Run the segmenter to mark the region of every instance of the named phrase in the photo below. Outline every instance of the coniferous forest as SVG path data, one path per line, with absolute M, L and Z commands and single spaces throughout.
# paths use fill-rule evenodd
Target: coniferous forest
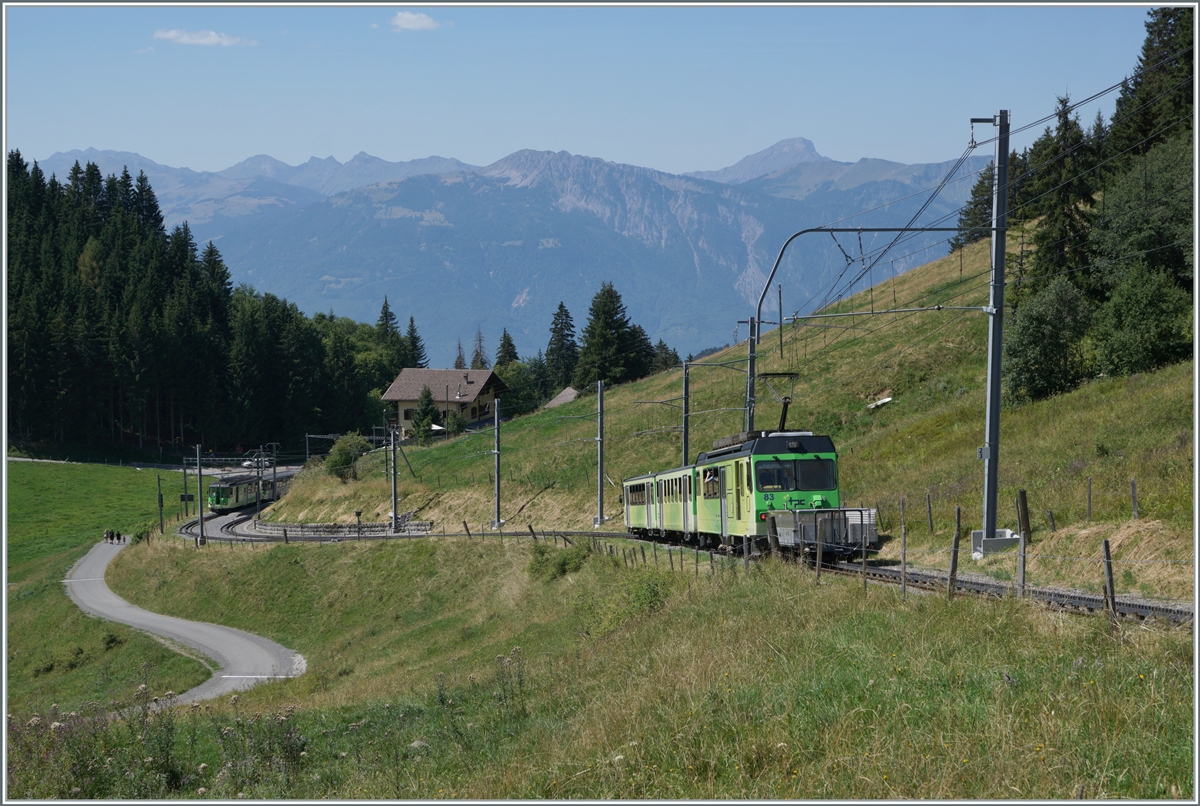
M 185 222 L 167 232 L 155 195 L 144 174 L 103 177 L 96 164 L 75 165 L 64 181 L 49 177 L 14 150 L 8 154 L 8 423 L 10 440 L 92 445 L 128 444 L 144 451 L 180 454 L 198 443 L 227 451 L 275 442 L 295 448 L 307 433 L 368 432 L 385 421 L 381 395 L 402 368 L 428 366 L 425 348 L 412 315 L 404 329 L 386 297 L 374 326 L 323 312 L 307 318 L 293 303 L 243 284 L 235 288 L 216 245 L 197 246 Z M 502 336 L 494 368 L 510 388 L 504 411 L 514 415 L 532 411 L 572 380 L 585 387 L 601 378 L 614 382 L 633 380 L 680 363 L 678 355 L 661 341 L 653 346 L 642 328 L 629 322 L 617 290 L 604 283 L 577 351 L 571 317 L 562 304 L 551 325 L 547 353 L 521 361 L 507 331 Z M 472 368 L 488 368 L 483 335 L 477 331 Z M 590 369 L 574 373 L 579 359 Z
M 1010 153 L 1008 169 L 1009 234 L 1022 233 L 1019 248 L 1008 250 L 1006 303 L 1012 316 L 1005 323 L 1003 373 L 1007 391 L 1013 401 L 1035 400 L 1068 391 L 1090 376 L 1141 373 L 1192 356 L 1194 259 L 1193 8 L 1161 8 L 1148 11 L 1145 41 L 1133 74 L 1120 86 L 1112 119 L 1082 124 L 1069 97 L 1060 97 L 1049 124 L 1030 148 Z M 991 226 L 994 165 L 981 174 L 958 220 L 963 228 Z M 988 234 L 965 231 L 950 244 L 955 250 Z
M 425 352 L 413 318 L 403 333 L 386 300 L 375 327 L 329 313 L 306 317 L 293 303 L 243 285 L 236 288 L 216 246 L 197 247 L 185 222 L 167 233 L 154 193 L 145 175 L 102 176 L 95 164 L 75 165 L 63 182 L 45 175 L 15 150 L 8 155 L 8 425 L 11 439 L 82 444 L 130 443 L 146 451 L 180 453 L 195 443 L 231 448 L 275 441 L 292 445 L 303 442 L 303 434 L 367 430 L 383 421 L 379 393 L 402 367 L 422 364 Z

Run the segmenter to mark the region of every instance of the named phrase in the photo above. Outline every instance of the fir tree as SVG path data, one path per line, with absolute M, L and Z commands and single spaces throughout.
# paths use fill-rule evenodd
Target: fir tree
M 995 174 L 994 160 L 982 171 L 972 189 L 969 201 L 959 212 L 958 223 L 961 232 L 950 241 L 951 253 L 967 245 L 983 239 L 991 235 L 987 230 L 973 229 L 980 227 L 991 227 L 993 200 L 993 185 Z
M 582 344 L 573 378 L 574 387 L 581 390 L 601 380 L 616 384 L 627 378 L 626 362 L 629 358 L 625 351 L 629 345 L 628 333 L 630 326 L 625 307 L 619 294 L 611 283 L 605 282 L 598 293 L 593 297 L 589 312 L 589 320 L 582 333 Z
M 417 330 L 414 317 L 410 316 L 407 332 L 405 337 L 411 362 L 410 366 L 418 368 L 428 368 L 428 358 L 421 338 Z
M 467 365 L 461 341 L 460 338 L 457 343 L 456 356 L 452 367 L 457 370 L 463 370 L 467 369 Z
M 378 343 L 383 346 L 390 346 L 399 335 L 396 315 L 391 311 L 386 294 L 376 324 L 376 338 Z
M 428 386 L 424 386 L 419 396 L 417 406 L 412 420 L 414 430 L 421 444 L 428 445 L 434 432 L 432 425 L 442 425 L 440 412 L 437 407 L 431 390 Z
M 484 338 L 481 329 L 477 329 L 477 333 L 474 340 L 470 368 L 474 370 L 490 369 L 490 365 L 484 344 Z
M 561 300 L 550 327 L 551 336 L 545 352 L 545 359 L 547 382 L 557 391 L 563 389 L 571 383 L 579 356 L 571 315 Z
M 1035 166 L 1034 193 L 1041 197 L 1038 206 L 1044 216 L 1032 239 L 1036 249 L 1030 262 L 1032 282 L 1022 285 L 1025 292 L 1042 290 L 1046 284 L 1039 279 L 1063 274 L 1086 292 L 1091 286 L 1089 275 L 1082 272 L 1090 263 L 1088 240 L 1093 192 L 1086 156 L 1085 138 L 1077 117 L 1071 114 L 1069 97 L 1058 97 L 1055 130 L 1048 129 L 1034 146 L 1039 158 Z M 1014 304 L 1019 303 L 1020 294 L 1014 294 Z
M 505 364 L 519 361 L 519 357 L 514 343 L 506 329 L 503 328 L 496 355 L 494 365 L 497 368 Z

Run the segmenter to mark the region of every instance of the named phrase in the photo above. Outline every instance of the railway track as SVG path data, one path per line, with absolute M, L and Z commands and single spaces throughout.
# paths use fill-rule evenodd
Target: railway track
M 1053 609 L 1084 614 L 1103 614 L 1107 608 L 1103 596 L 1075 590 L 1026 586 L 1025 596 Z M 1161 618 L 1172 622 L 1191 625 L 1194 621 L 1194 612 L 1190 609 L 1171 604 L 1117 597 L 1115 607 L 1118 618 L 1141 621 L 1152 618 Z M 1000 597 L 1019 595 L 1015 585 L 968 576 L 960 576 L 955 579 L 955 593 Z M 282 542 L 282 538 L 271 536 L 247 535 L 237 531 L 239 526 L 253 517 L 248 514 L 235 516 L 220 526 L 215 534 L 207 534 L 206 538 L 225 542 L 264 543 Z M 945 591 L 950 577 L 947 572 L 909 567 L 906 572 L 906 584 L 918 590 Z M 580 530 L 547 530 L 538 532 L 540 538 L 565 537 L 569 539 L 594 538 L 605 540 L 621 539 L 647 543 L 634 534 Z M 897 565 L 867 564 L 866 576 L 869 581 L 900 585 L 902 569 Z M 474 533 L 460 532 L 430 533 L 429 536 L 472 537 L 484 539 L 529 537 L 529 532 L 515 529 L 506 532 L 488 531 Z M 848 562 L 822 564 L 822 572 L 860 578 L 863 574 L 862 564 Z M 292 536 L 291 541 L 314 542 L 339 542 L 358 539 L 354 537 L 313 536 Z M 180 527 L 181 534 L 193 537 L 198 535 L 197 520 L 191 520 Z M 365 540 L 394 539 L 398 536 L 362 535 Z M 752 553 L 751 560 L 760 560 L 763 555 Z
M 1079 613 L 1100 614 L 1106 611 L 1107 607 L 1103 596 L 1075 590 L 1040 588 L 1027 586 L 1024 595 L 1051 608 Z M 1178 623 L 1194 623 L 1193 610 L 1168 604 L 1135 599 L 1123 599 L 1118 596 L 1115 603 L 1116 614 L 1120 618 L 1139 621 L 1151 618 L 1162 618 Z M 1020 595 L 1016 585 L 967 577 L 955 579 L 955 592 L 985 596 L 1000 597 Z M 945 572 L 908 568 L 905 574 L 907 584 L 919 589 L 945 591 L 949 583 L 949 574 Z M 900 566 L 886 566 L 867 564 L 866 576 L 868 580 L 898 584 L 902 583 Z M 861 577 L 863 573 L 862 565 L 848 562 L 824 564 L 821 570 L 847 576 Z

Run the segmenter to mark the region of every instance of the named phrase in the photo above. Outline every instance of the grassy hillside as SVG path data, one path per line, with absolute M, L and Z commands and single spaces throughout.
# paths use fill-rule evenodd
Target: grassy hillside
M 100 782 L 97 796 L 367 798 L 1058 798 L 1075 796 L 1189 797 L 1192 791 L 1192 634 L 1162 625 L 1123 626 L 1111 634 L 1104 621 L 1052 613 L 1022 602 L 912 595 L 903 603 L 896 589 L 814 576 L 797 566 L 765 563 L 746 574 L 737 566 L 668 562 L 665 552 L 634 569 L 617 559 L 579 553 L 573 566 L 564 550 L 494 537 L 197 550 L 168 540 L 124 552 L 108 577 L 116 591 L 155 611 L 213 620 L 260 632 L 305 654 L 308 672 L 175 717 L 161 728 L 173 742 L 172 768 L 154 779 L 112 728 L 109 754 L 130 759 L 133 777 Z M 44 796 L 69 792 L 84 776 L 53 768 L 38 776 L 22 753 L 42 735 L 24 727 L 10 734 L 11 792 Z M 47 764 L 70 752 L 66 741 L 50 745 Z
M 210 673 L 205 662 L 183 656 L 139 632 L 85 615 L 68 599 L 61 581 L 70 569 L 111 528 L 129 536 L 151 520 L 157 525 L 157 473 L 124 467 L 9 461 L 7 465 L 6 555 L 7 559 L 6 670 L 8 712 L 42 709 L 55 702 L 72 711 L 89 701 L 106 705 L 113 700 L 125 700 L 136 685 L 144 682 L 158 690 L 182 690 L 206 680 Z M 164 491 L 180 489 L 180 474 L 163 472 Z
M 984 440 L 986 317 L 979 311 L 946 311 L 823 320 L 806 327 L 786 327 L 781 352 L 777 333 L 767 333 L 760 346 L 759 372 L 798 372 L 788 426 L 832 435 L 840 451 L 843 499 L 855 505 L 879 506 L 886 531 L 899 538 L 899 501 L 905 499 L 910 547 L 925 565 L 946 565 L 956 506 L 961 507 L 964 529 L 979 528 L 982 518 L 983 468 L 975 453 Z M 1099 556 L 1100 540 L 1112 538 L 1117 562 L 1131 562 L 1117 582 L 1123 592 L 1190 597 L 1192 588 L 1193 363 L 1187 362 L 1151 374 L 1093 380 L 1070 394 L 1002 411 L 998 525 L 1016 529 L 1014 501 L 1019 489 L 1027 490 L 1037 559 L 1029 566 L 1032 582 L 1099 581 L 1099 574 L 1082 564 Z M 589 528 L 596 511 L 594 394 L 550 411 L 515 419 L 502 426 L 502 516 L 510 528 Z M 460 531 L 464 519 L 476 533 L 493 519 L 491 433 L 407 451 L 416 478 L 401 461 L 401 510 L 414 509 L 439 530 Z M 679 406 L 681 369 L 605 391 L 605 470 L 611 481 L 682 463 Z M 988 245 L 981 242 L 830 307 L 837 310 L 986 305 Z M 285 521 L 351 521 L 357 508 L 365 519 L 384 520 L 390 508 L 390 488 L 380 454 L 363 460 L 361 481 L 345 484 L 317 473 L 302 477 L 267 517 Z M 691 460 L 715 439 L 741 430 L 741 411 L 714 411 L 742 406 L 745 374 L 727 367 L 695 367 L 691 373 Z M 759 384 L 757 426 L 777 426 L 781 407 L 765 384 Z M 619 486 L 605 486 L 605 515 L 620 529 Z M 745 358 L 745 343 L 704 359 L 712 363 Z M 1131 528 L 1130 479 L 1137 481 L 1140 520 Z M 1005 555 L 1006 569 L 989 560 L 982 568 L 1011 576 L 1012 555 Z M 1092 523 L 1086 523 L 1088 477 L 1093 488 Z M 926 525 L 925 496 L 930 496 L 935 532 Z M 884 558 L 898 558 L 898 538 L 885 546 Z M 885 397 L 893 402 L 872 411 L 866 404 Z M 1057 531 L 1051 535 L 1047 512 L 1052 512 Z

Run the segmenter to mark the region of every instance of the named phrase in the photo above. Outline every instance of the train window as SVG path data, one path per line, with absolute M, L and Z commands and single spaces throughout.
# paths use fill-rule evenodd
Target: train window
M 758 489 L 763 492 L 791 491 L 797 489 L 795 474 L 795 463 L 791 461 L 765 461 L 757 463 L 756 469 Z
M 705 471 L 703 483 L 703 497 L 707 499 L 711 499 L 719 497 L 719 485 L 718 472 L 716 468 L 710 468 Z
M 798 469 L 800 488 L 806 490 L 833 490 L 837 487 L 835 461 L 828 459 L 801 459 L 796 462 Z
M 645 505 L 646 501 L 646 484 L 631 485 L 628 489 L 628 500 L 631 505 Z

